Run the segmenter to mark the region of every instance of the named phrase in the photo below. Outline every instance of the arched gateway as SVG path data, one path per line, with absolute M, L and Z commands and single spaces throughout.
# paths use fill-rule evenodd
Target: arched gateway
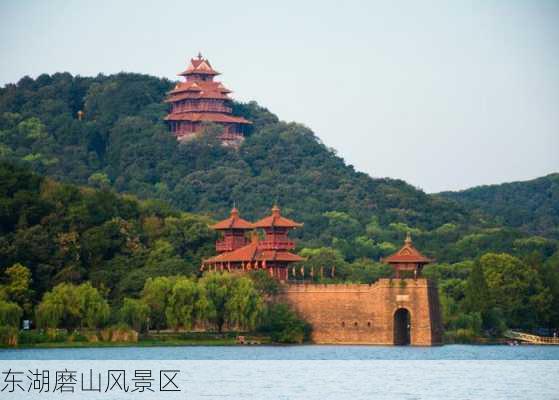
M 394 345 L 409 345 L 411 342 L 411 316 L 409 311 L 405 308 L 398 308 L 394 314 L 394 324 L 393 331 Z

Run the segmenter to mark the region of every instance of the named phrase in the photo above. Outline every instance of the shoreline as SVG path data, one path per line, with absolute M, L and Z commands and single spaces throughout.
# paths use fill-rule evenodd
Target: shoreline
M 289 344 L 266 341 L 250 344 L 240 344 L 234 339 L 177 339 L 161 340 L 146 339 L 135 342 L 72 342 L 74 341 L 60 342 L 23 343 L 16 346 L 0 346 L 0 350 L 37 349 L 53 349 L 76 348 L 107 348 L 130 347 L 233 347 L 250 347 L 275 346 L 279 347 L 300 346 L 338 346 L 367 347 L 371 346 L 378 347 L 415 347 L 422 348 L 431 346 L 399 346 L 364 344 L 319 344 L 310 342 Z M 465 343 L 453 342 L 431 347 L 451 346 L 453 345 L 470 346 L 505 346 L 509 343 L 504 340 L 493 340 L 491 341 L 480 341 Z M 520 343 L 520 346 L 532 345 L 534 344 Z

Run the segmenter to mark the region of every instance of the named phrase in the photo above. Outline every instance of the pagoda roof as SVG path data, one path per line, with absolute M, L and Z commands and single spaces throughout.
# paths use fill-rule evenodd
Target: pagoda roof
M 285 217 L 281 216 L 280 208 L 276 205 L 272 209 L 272 215 L 264 218 L 258 221 L 253 224 L 255 228 L 269 228 L 273 227 L 292 228 L 302 227 L 303 225 Z
M 382 260 L 383 262 L 388 264 L 409 263 L 426 264 L 432 262 L 433 260 L 422 255 L 413 245 L 410 234 L 408 234 L 404 243 L 403 247 L 393 254 L 387 257 Z
M 239 229 L 246 230 L 253 229 L 253 224 L 241 218 L 240 218 L 238 210 L 234 207 L 230 213 L 230 217 L 226 219 L 219 222 L 212 226 L 213 229 L 218 230 Z
M 175 121 L 182 121 L 201 122 L 208 121 L 206 122 L 226 123 L 230 123 L 251 124 L 251 122 L 242 117 L 238 117 L 216 112 L 183 112 L 179 113 L 172 113 L 166 116 L 164 120 Z
M 168 97 L 164 102 L 173 102 L 189 98 L 195 98 L 197 99 L 202 98 L 219 99 L 230 100 L 229 96 L 226 95 L 233 92 L 228 89 L 219 82 L 207 81 L 185 81 L 177 84 L 174 89 L 168 92 Z
M 203 58 L 200 53 L 197 58 L 192 58 L 186 70 L 178 74 L 180 76 L 186 76 L 194 74 L 214 75 L 219 75 L 219 72 L 213 69 L 213 68 L 208 60 Z
M 287 251 L 273 250 L 264 250 L 260 248 L 258 240 L 253 240 L 252 242 L 245 246 L 230 252 L 223 253 L 205 260 L 202 262 L 205 264 L 231 262 L 275 261 L 295 262 L 302 261 L 306 259 L 293 253 Z

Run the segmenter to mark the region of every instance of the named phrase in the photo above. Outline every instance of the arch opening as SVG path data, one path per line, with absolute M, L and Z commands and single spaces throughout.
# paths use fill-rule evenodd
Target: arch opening
M 411 342 L 411 316 L 409 310 L 404 308 L 400 308 L 395 312 L 394 317 L 394 345 L 409 345 Z

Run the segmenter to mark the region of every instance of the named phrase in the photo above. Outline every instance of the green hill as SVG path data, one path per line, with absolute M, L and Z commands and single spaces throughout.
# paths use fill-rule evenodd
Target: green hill
M 301 124 L 284 122 L 256 103 L 234 104 L 234 112 L 255 122 L 251 132 L 238 151 L 220 145 L 211 124 L 200 138 L 180 145 L 170 134 L 163 122 L 167 107 L 161 102 L 173 82 L 145 75 L 124 74 L 86 78 L 63 73 L 23 79 L 0 90 L 0 302 L 3 296 L 4 282 L 27 267 L 31 274 L 31 303 L 36 304 L 44 292 L 61 282 L 90 282 L 117 307 L 125 296 L 138 296 L 147 277 L 197 274 L 201 259 L 214 253 L 215 234 L 207 226 L 213 220 L 226 216 L 235 201 L 245 218 L 256 219 L 268 213 L 272 204 L 278 203 L 286 215 L 306 224 L 295 232 L 299 239 L 296 251 L 308 258 L 306 267 L 336 266 L 336 277 L 311 277 L 314 281 L 371 282 L 392 272 L 377 261 L 397 249 L 406 232 L 411 232 L 416 246 L 439 263 L 426 267 L 425 275 L 438 280 L 446 329 L 459 341 L 487 332 L 498 335 L 505 326 L 558 326 L 559 285 L 557 226 L 557 174 L 530 182 L 475 188 L 464 192 L 429 195 L 399 179 L 375 178 L 356 171 L 322 143 L 312 131 Z M 76 117 L 79 110 L 85 113 L 81 120 Z
M 26 164 L 36 172 L 66 182 L 103 188 L 112 188 L 121 193 L 131 193 L 141 198 L 163 199 L 183 211 L 202 213 L 214 218 L 224 218 L 235 201 L 245 218 L 256 219 L 266 214 L 273 203 L 278 203 L 286 215 L 305 223 L 305 227 L 297 232 L 302 247 L 334 247 L 349 261 L 364 257 L 376 259 L 389 253 L 401 242 L 405 232 L 410 231 L 421 248 L 441 261 L 457 261 L 466 257 L 475 257 L 485 250 L 504 251 L 512 247 L 514 241 L 527 235 L 494 222 L 494 218 L 441 195 L 429 195 L 401 180 L 371 177 L 354 169 L 323 144 L 311 130 L 301 124 L 284 122 L 256 103 L 234 104 L 234 112 L 254 122 L 254 128 L 238 151 L 220 146 L 210 131 L 201 138 L 181 145 L 171 136 L 163 122 L 167 107 L 162 101 L 173 82 L 145 75 L 125 73 L 87 78 L 59 73 L 51 76 L 43 74 L 34 80 L 28 77 L 0 89 L 0 157 L 5 160 Z M 84 118 L 79 120 L 76 113 L 84 111 Z
M 527 181 L 481 186 L 457 192 L 443 192 L 440 196 L 457 201 L 473 212 L 482 213 L 493 216 L 498 224 L 514 227 L 530 233 L 559 238 L 559 172 L 543 177 Z

